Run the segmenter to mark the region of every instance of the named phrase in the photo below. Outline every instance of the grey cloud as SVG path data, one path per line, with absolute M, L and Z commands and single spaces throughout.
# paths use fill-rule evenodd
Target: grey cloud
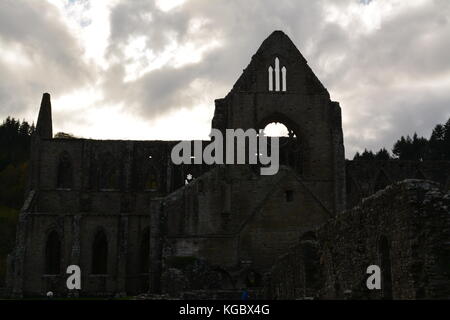
M 348 152 L 348 156 L 352 157 L 356 151 L 361 151 L 365 148 L 376 150 L 382 147 L 391 150 L 395 141 L 401 136 L 411 135 L 416 132 L 421 136 L 429 137 L 434 126 L 439 122 L 441 123 L 450 117 L 449 108 L 450 92 L 443 93 L 442 91 L 416 92 L 413 89 L 409 90 L 391 90 L 374 93 L 368 96 L 364 107 L 372 110 L 368 112 L 355 112 L 347 130 L 346 143 L 346 148 L 352 148 Z M 376 133 L 373 139 L 363 139 L 361 138 L 368 129 Z M 388 95 L 390 99 L 385 99 L 382 95 Z
M 347 157 L 364 147 L 379 148 L 385 145 L 388 149 L 400 135 L 416 131 L 424 135 L 438 122 L 443 122 L 448 114 L 448 98 L 439 91 L 433 96 L 428 95 L 425 88 L 407 90 L 401 86 L 407 81 L 431 81 L 450 72 L 450 66 L 446 54 L 450 48 L 449 4 L 442 1 L 437 1 L 405 11 L 383 22 L 380 29 L 360 36 L 355 35 L 357 23 L 351 22 L 352 28 L 345 29 L 334 23 L 325 23 L 327 1 L 211 1 L 191 0 L 175 10 L 164 13 L 148 2 L 144 1 L 133 2 L 125 1 L 117 7 L 112 16 L 113 29 L 109 54 L 120 55 L 120 44 L 126 42 L 130 35 L 143 35 L 147 37 L 147 45 L 157 52 L 162 50 L 173 34 L 180 43 L 191 41 L 206 42 L 217 36 L 223 42 L 223 47 L 207 53 L 200 63 L 177 69 L 168 66 L 150 73 L 121 89 L 120 98 L 133 100 L 135 111 L 150 117 L 184 106 L 196 105 L 195 94 L 201 95 L 201 91 L 193 92 L 189 100 L 185 93 L 194 80 L 199 79 L 215 84 L 215 99 L 226 94 L 264 38 L 276 29 L 284 29 L 304 54 L 313 69 L 328 88 L 333 98 L 341 102 L 345 119 Z M 188 32 L 189 21 L 200 18 L 209 19 L 210 23 L 194 35 Z M 333 3 L 343 10 L 354 1 L 348 0 Z M 361 132 L 369 132 L 373 138 L 361 139 Z M 144 19 L 145 13 L 150 13 L 152 20 Z M 409 118 L 417 120 L 404 121 Z
M 9 92 L 19 92 L 22 97 L 8 106 L 25 105 L 23 101 L 31 99 L 37 104 L 34 92 L 49 90 L 56 92 L 69 91 L 78 87 L 93 75 L 98 80 L 106 103 L 123 103 L 127 112 L 135 113 L 146 119 L 153 119 L 184 107 L 193 107 L 208 97 L 213 109 L 213 99 L 222 97 L 228 92 L 262 42 L 273 30 L 280 29 L 286 32 L 302 52 L 316 74 L 328 89 L 333 99 L 341 102 L 343 111 L 347 156 L 352 157 L 355 151 L 366 147 L 377 149 L 384 146 L 389 149 L 398 137 L 415 131 L 426 136 L 435 124 L 446 120 L 450 115 L 450 97 L 448 88 L 437 85 L 450 74 L 448 54 L 450 47 L 450 2 L 446 0 L 430 1 L 420 6 L 413 6 L 384 20 L 379 29 L 366 33 L 359 33 L 359 21 L 351 21 L 348 28 L 326 21 L 327 8 L 331 1 L 287 0 L 251 0 L 245 1 L 191 0 L 168 12 L 161 12 L 152 1 L 138 0 L 121 0 L 111 13 L 111 33 L 106 57 L 112 65 L 105 71 L 90 69 L 79 58 L 82 50 L 57 18 L 52 7 L 43 3 L 7 0 L 0 3 L 0 39 L 16 43 L 25 48 L 35 63 L 31 75 L 16 75 L 13 66 L 0 65 L 0 71 L 9 79 L 0 85 L 0 104 L 12 96 Z M 222 45 L 205 53 L 202 61 L 177 68 L 168 64 L 133 81 L 124 82 L 126 60 L 122 50 L 131 38 L 145 36 L 146 48 L 159 55 L 173 40 L 182 45 L 189 43 L 204 45 L 218 38 Z M 378 1 L 341 0 L 332 3 L 341 10 L 347 10 L 350 4 L 373 5 Z M 189 25 L 199 19 L 207 22 L 195 32 L 190 32 Z M 205 87 L 193 88 L 193 83 L 202 83 Z
M 450 66 L 447 53 L 450 49 L 450 23 L 446 17 L 450 16 L 449 2 L 431 1 L 429 3 L 407 10 L 384 21 L 378 30 L 358 37 L 336 25 L 324 27 L 323 37 L 314 44 L 310 61 L 319 76 L 334 98 L 340 101 L 346 121 L 345 127 L 347 156 L 352 157 L 355 151 L 367 148 L 377 149 L 384 147 L 391 149 L 393 143 L 402 135 L 416 133 L 427 136 L 436 124 L 446 121 L 450 115 L 450 96 L 448 88 L 438 83 L 450 76 Z M 325 68 L 322 62 L 342 55 L 342 60 L 330 69 Z M 375 132 L 374 139 L 362 138 L 365 132 Z
M 87 66 L 81 59 L 82 49 L 71 35 L 60 18 L 56 8 L 43 1 L 4 0 L 0 2 L 0 43 L 13 50 L 20 50 L 25 59 L 29 60 L 29 66 L 23 68 L 0 61 L 0 71 L 3 79 L 0 85 L 0 114 L 3 118 L 9 115 L 19 115 L 26 112 L 26 108 L 39 105 L 42 92 L 49 91 L 60 96 L 65 92 L 69 92 L 92 79 L 91 66 Z
M 187 107 L 195 105 L 203 95 L 202 89 L 186 94 L 193 82 L 199 80 L 212 85 L 217 96 L 210 96 L 212 108 L 214 98 L 219 98 L 225 95 L 249 62 L 263 40 L 275 29 L 282 29 L 288 32 L 292 31 L 291 36 L 303 39 L 305 44 L 309 37 L 308 32 L 313 30 L 315 24 L 322 20 L 320 16 L 322 14 L 320 2 L 300 1 L 295 2 L 283 0 L 276 3 L 272 1 L 208 1 L 190 0 L 180 7 L 166 13 L 162 12 L 148 1 L 124 1 L 115 8 L 111 16 L 112 27 L 111 42 L 108 53 L 109 57 L 123 57 L 121 49 L 132 36 L 146 36 L 147 46 L 155 52 L 161 52 L 174 37 L 179 44 L 191 42 L 204 44 L 219 38 L 223 45 L 206 53 L 200 63 L 177 68 L 168 65 L 158 70 L 151 72 L 131 83 L 122 83 L 120 75 L 115 82 L 105 76 L 105 92 L 111 92 L 112 96 L 127 100 L 135 106 L 134 112 L 140 112 L 148 117 L 162 114 L 180 107 Z M 189 23 L 195 20 L 203 20 L 207 23 L 194 33 L 189 32 Z M 124 71 L 119 62 L 113 69 L 115 74 L 122 75 Z M 296 10 L 300 3 L 306 10 Z M 117 81 L 121 82 L 118 87 Z

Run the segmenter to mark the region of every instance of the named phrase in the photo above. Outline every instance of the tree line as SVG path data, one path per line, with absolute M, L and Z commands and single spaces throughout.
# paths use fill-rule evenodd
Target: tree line
M 361 153 L 357 152 L 352 160 L 378 160 L 380 161 L 398 159 L 399 160 L 422 161 L 436 161 L 443 160 L 450 161 L 450 117 L 445 124 L 439 124 L 435 126 L 430 137 L 431 138 L 418 137 L 417 133 L 414 133 L 412 137 L 408 135 L 405 137 L 403 136 L 394 143 L 392 150 L 392 154 L 385 148 L 381 148 L 380 150 L 375 152 L 366 149 Z
M 32 135 L 35 131 L 35 126 L 25 121 L 20 121 L 10 117 L 4 120 L 0 126 L 0 226 L 0 288 L 4 285 L 6 269 L 6 260 L 7 254 L 11 252 L 14 246 L 16 224 L 19 210 L 23 204 L 28 172 L 31 138 Z
M 0 205 L 15 209 L 19 209 L 23 203 L 30 152 L 31 137 L 35 130 L 35 125 L 9 117 L 0 125 L 0 150 L 3 150 L 0 154 Z

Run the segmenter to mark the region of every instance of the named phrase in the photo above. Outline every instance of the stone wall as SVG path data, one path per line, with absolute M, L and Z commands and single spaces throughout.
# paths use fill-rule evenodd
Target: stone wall
M 210 265 L 221 268 L 232 280 L 233 288 L 244 286 L 248 272 L 254 272 L 256 277 L 260 279 L 264 273 L 268 271 L 278 256 L 284 253 L 291 245 L 295 244 L 302 233 L 313 230 L 333 215 L 315 195 L 307 183 L 301 180 L 291 168 L 281 167 L 279 173 L 273 176 L 261 176 L 248 166 L 241 165 L 232 167 L 217 167 L 195 180 L 190 184 L 165 198 L 163 206 L 163 215 L 167 225 L 164 246 L 163 259 L 195 257 L 207 261 Z M 163 264 L 164 270 L 171 267 Z
M 265 294 L 267 298 L 278 299 L 296 299 L 309 298 L 342 299 L 346 298 L 359 299 L 423 299 L 450 298 L 450 275 L 448 267 L 450 260 L 450 193 L 444 193 L 436 182 L 420 180 L 406 180 L 394 184 L 365 199 L 354 208 L 340 214 L 313 233 L 306 234 L 303 239 L 275 264 L 265 285 Z M 382 276 L 382 290 L 368 290 L 366 286 L 367 275 L 366 270 L 369 265 L 380 265 Z
M 239 287 L 248 283 L 257 286 L 262 276 L 272 265 L 277 257 L 298 240 L 300 235 L 322 224 L 345 207 L 345 185 L 344 152 L 340 105 L 330 99 L 329 93 L 316 77 L 304 58 L 289 38 L 282 31 L 275 31 L 265 40 L 227 96 L 216 101 L 216 110 L 211 127 L 222 129 L 262 129 L 270 123 L 281 122 L 289 129 L 289 141 L 297 149 L 291 153 L 286 146 L 282 156 L 290 161 L 275 176 L 261 176 L 252 165 L 210 167 L 202 165 L 173 165 L 170 154 L 177 141 L 133 141 L 70 139 L 51 139 L 51 113 L 49 95 L 44 96 L 41 115 L 37 125 L 38 134 L 33 137 L 31 160 L 31 176 L 28 192 L 30 201 L 21 212 L 13 268 L 14 294 L 40 295 L 49 290 L 64 293 L 64 269 L 69 264 L 79 264 L 83 271 L 84 294 L 103 294 L 131 292 L 141 290 L 142 276 L 136 267 L 140 262 L 143 232 L 150 227 L 150 266 L 148 270 L 151 289 L 157 290 L 159 274 L 174 269 L 167 263 L 171 258 L 191 257 L 205 261 L 214 268 L 218 266 L 232 279 L 233 287 Z M 101 229 L 108 244 L 108 273 L 99 275 L 92 274 L 93 242 Z M 48 276 L 44 271 L 46 242 L 55 231 L 61 242 L 61 271 Z M 270 88 L 270 81 L 280 82 L 280 77 L 269 79 L 268 72 L 275 63 L 278 72 L 284 73 L 283 90 Z M 189 173 L 197 179 L 186 187 L 185 181 Z
M 174 142 L 110 141 L 101 141 L 78 139 L 42 139 L 34 137 L 32 148 L 32 169 L 27 200 L 20 214 L 15 250 L 10 269 L 10 286 L 15 296 L 41 296 L 50 290 L 59 296 L 67 294 L 65 271 L 68 265 L 75 264 L 82 268 L 82 295 L 104 295 L 141 293 L 149 290 L 159 290 L 161 244 L 160 237 L 161 226 L 159 198 L 180 185 L 184 185 L 185 169 L 168 166 L 168 154 Z M 106 274 L 95 275 L 92 271 L 94 237 L 99 230 L 103 231 L 107 240 L 108 269 Z M 61 246 L 60 271 L 56 274 L 46 274 L 46 245 L 49 234 L 57 231 Z M 142 251 L 144 234 L 149 234 L 149 269 L 145 272 L 139 268 L 144 255 Z M 103 155 L 113 155 L 112 159 L 108 159 L 107 177 L 114 176 L 107 188 L 102 186 L 101 177 Z M 69 183 L 59 186 L 61 160 L 63 156 L 67 164 L 65 178 Z M 148 184 L 150 168 L 154 170 L 154 175 Z
M 362 160 L 352 161 L 346 160 L 346 186 L 347 208 L 351 208 L 357 204 L 360 200 L 371 195 L 377 191 L 397 181 L 408 179 L 418 179 L 431 180 L 439 183 L 444 190 L 450 190 L 450 161 L 402 161 L 398 160 L 382 161 L 371 160 L 367 161 Z
M 341 212 L 345 207 L 345 176 L 344 149 L 341 118 L 341 109 L 338 102 L 332 101 L 328 92 L 310 68 L 306 60 L 286 34 L 281 31 L 275 31 L 263 42 L 229 93 L 222 99 L 215 100 L 216 108 L 211 127 L 223 130 L 227 128 L 236 129 L 263 129 L 270 123 L 282 123 L 297 139 L 300 152 L 297 156 L 295 168 L 303 180 L 309 183 L 312 190 L 331 212 Z M 286 91 L 269 90 L 268 68 L 274 66 L 275 61 L 279 61 L 280 66 L 284 66 L 287 71 L 287 80 Z

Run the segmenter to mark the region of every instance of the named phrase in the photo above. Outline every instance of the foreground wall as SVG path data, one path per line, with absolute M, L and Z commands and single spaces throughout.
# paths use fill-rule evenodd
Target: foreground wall
M 381 161 L 373 160 L 360 160 L 346 161 L 346 201 L 348 209 L 353 208 L 361 199 L 365 198 L 395 182 L 407 179 L 418 179 L 434 181 L 440 183 L 443 190 L 450 190 L 450 161 L 406 161 L 396 160 Z
M 337 216 L 314 233 L 305 234 L 298 245 L 293 248 L 276 263 L 265 285 L 265 294 L 267 298 L 278 299 L 292 299 L 311 298 L 340 299 L 346 298 L 357 299 L 397 299 L 450 298 L 450 215 L 450 193 L 442 192 L 439 185 L 433 182 L 421 180 L 406 180 L 388 187 L 372 196 L 363 200 L 358 206 Z M 369 265 L 380 265 L 382 276 L 382 290 L 368 290 L 366 284 L 367 276 L 366 271 Z

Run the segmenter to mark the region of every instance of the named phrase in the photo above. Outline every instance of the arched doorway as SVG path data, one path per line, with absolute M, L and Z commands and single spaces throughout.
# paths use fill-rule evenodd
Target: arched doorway
M 108 259 L 108 245 L 107 238 L 103 230 L 98 230 L 94 238 L 92 249 L 92 274 L 98 275 L 103 274 L 103 275 L 108 273 L 108 267 L 107 269 Z
M 45 274 L 50 275 L 56 275 L 60 274 L 61 264 L 61 243 L 59 235 L 56 231 L 52 231 L 48 234 L 47 238 L 45 250 Z

